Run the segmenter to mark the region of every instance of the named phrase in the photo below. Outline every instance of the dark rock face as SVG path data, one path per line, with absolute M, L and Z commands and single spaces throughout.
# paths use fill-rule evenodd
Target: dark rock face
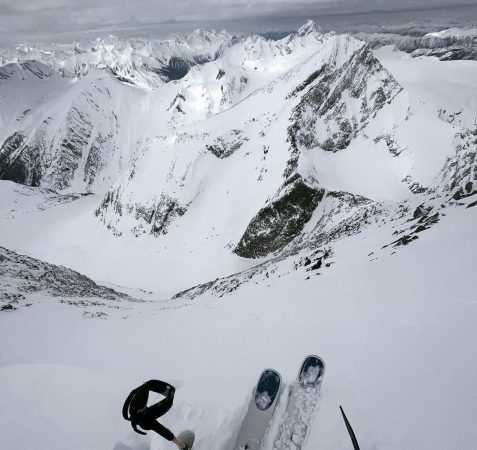
M 54 161 L 52 165 L 54 169 L 54 180 L 53 184 L 56 189 L 63 189 L 68 187 L 78 167 L 82 156 L 83 148 L 87 146 L 92 133 L 93 125 L 92 121 L 88 114 L 74 107 L 68 113 L 66 119 L 66 132 L 64 137 L 59 145 L 59 155 Z
M 0 179 L 7 180 L 26 185 L 35 187 L 40 185 L 42 169 L 40 157 L 41 151 L 41 143 L 39 143 L 36 135 L 28 142 L 26 136 L 21 132 L 17 132 L 6 139 L 0 150 Z
M 86 161 L 84 169 L 84 174 L 83 179 L 87 186 L 91 186 L 94 182 L 96 176 L 99 171 L 105 167 L 106 163 L 103 156 L 102 152 L 103 148 L 107 147 L 109 143 L 113 138 L 112 134 L 105 136 L 98 134 L 91 145 Z
M 431 193 L 435 191 L 435 189 L 428 187 L 424 186 L 418 182 L 414 181 L 412 177 L 408 175 L 401 180 L 405 184 L 406 183 L 412 193 L 416 194 L 420 194 Z
M 294 269 L 296 270 L 303 267 L 306 272 L 312 272 L 316 275 L 320 275 L 317 271 L 323 268 L 329 267 L 335 263 L 327 260 L 332 256 L 333 252 L 331 248 L 320 249 L 313 251 L 310 255 L 303 257 L 299 258 L 294 264 Z
M 455 200 L 465 198 L 477 193 L 477 129 L 472 130 L 465 130 L 459 133 L 456 137 L 458 142 L 456 146 L 456 152 L 454 156 L 448 159 L 441 173 L 441 177 L 439 181 L 439 185 L 443 185 L 447 191 L 451 191 Z
M 291 146 L 291 158 L 285 173 L 286 178 L 292 174 L 297 165 L 300 149 L 311 149 L 315 147 L 319 147 L 326 151 L 336 152 L 347 148 L 351 142 L 385 104 L 390 102 L 402 89 L 398 83 L 373 55 L 369 48 L 365 45 L 354 52 L 345 64 L 337 68 L 332 63 L 323 65 L 290 93 L 288 97 L 296 96 L 299 92 L 308 89 L 294 109 L 290 118 L 291 124 L 288 129 L 288 140 Z M 354 112 L 347 103 L 347 98 L 355 99 L 361 105 L 358 113 Z
M 324 195 L 324 190 L 311 187 L 306 184 L 298 174 L 284 185 L 278 197 L 270 202 L 257 213 L 248 226 L 234 252 L 240 256 L 248 258 L 263 257 L 282 248 L 296 237 L 302 230 L 304 226 L 310 219 L 315 209 Z
M 389 245 L 392 245 L 394 248 L 402 246 L 405 246 L 409 244 L 413 241 L 418 239 L 418 235 L 412 234 L 407 235 L 407 234 L 394 241 L 390 244 Z M 388 245 L 386 245 L 382 247 L 384 248 L 388 247 Z
M 125 213 L 134 215 L 138 224 L 134 226 L 131 230 L 135 236 L 147 233 L 152 234 L 157 237 L 167 234 L 168 228 L 175 218 L 182 216 L 187 211 L 187 207 L 180 204 L 178 200 L 162 193 L 155 206 L 149 207 L 139 204 L 129 204 L 125 205 L 121 202 L 119 190 L 107 192 L 98 208 L 96 209 L 95 214 L 98 217 L 105 223 L 108 229 L 112 230 L 114 234 L 118 235 L 122 234 L 114 223 L 108 221 L 108 210 L 112 210 L 115 216 L 121 217 Z
M 174 80 L 178 80 L 184 77 L 190 70 L 190 69 L 196 65 L 204 64 L 212 60 L 210 57 L 202 56 L 196 56 L 189 60 L 174 56 L 169 59 L 168 63 L 159 69 L 148 69 L 153 71 L 161 77 L 166 82 Z
M 399 156 L 402 152 L 404 149 L 399 147 L 399 145 L 396 139 L 391 134 L 387 133 L 384 133 L 374 139 L 375 144 L 381 142 L 379 141 L 384 141 L 390 153 L 395 157 Z
M 223 159 L 231 155 L 243 145 L 244 141 L 248 141 L 248 138 L 244 137 L 242 131 L 234 129 L 229 132 L 215 139 L 212 144 L 207 145 L 206 147 L 208 151 L 218 158 Z
M 298 93 L 302 91 L 315 81 L 318 78 L 322 76 L 329 70 L 329 66 L 325 63 L 322 67 L 308 76 L 307 79 L 297 86 L 287 97 L 288 98 L 295 97 Z
M 51 68 L 37 61 L 27 61 L 20 64 L 22 69 L 29 72 L 39 79 L 43 79 L 48 78 L 53 76 L 54 72 Z
M 156 236 L 167 234 L 168 227 L 175 217 L 181 216 L 186 213 L 186 208 L 180 205 L 176 198 L 174 199 L 163 194 L 155 209 L 151 218 L 152 226 L 151 233 Z
M 29 77 L 35 77 L 41 79 L 49 78 L 53 76 L 54 72 L 51 68 L 44 64 L 35 60 L 31 60 L 19 64 L 15 63 L 6 64 L 0 67 L 0 81 L 9 79 L 14 77 L 18 79 L 25 80 Z
M 432 209 L 432 207 L 428 206 L 424 205 L 426 204 L 421 204 L 414 210 L 413 217 L 414 220 L 420 219 L 429 215 L 429 213 Z
M 15 72 L 14 65 L 10 64 L 6 64 L 8 65 L 1 66 L 0 69 L 0 80 L 6 80 L 10 78 L 14 73 Z
M 383 249 L 390 246 L 394 248 L 405 246 L 418 239 L 420 233 L 431 228 L 432 226 L 440 221 L 440 215 L 439 211 L 434 211 L 434 207 L 424 204 L 420 204 L 414 211 L 411 218 L 407 221 L 412 224 L 405 230 L 396 231 L 394 234 L 401 235 L 399 238 L 382 247 Z

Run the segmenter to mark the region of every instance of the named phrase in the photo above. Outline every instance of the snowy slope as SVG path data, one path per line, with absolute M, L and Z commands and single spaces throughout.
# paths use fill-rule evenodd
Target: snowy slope
M 321 242 L 322 231 L 348 223 L 356 230 L 366 223 L 365 214 L 379 221 L 380 211 L 398 208 L 402 201 L 424 202 L 418 195 L 437 191 L 446 198 L 475 180 L 475 74 L 474 61 L 441 62 L 430 58 L 411 58 L 386 46 L 373 54 L 362 42 L 345 35 L 323 34 L 310 22 L 297 33 L 276 42 L 252 35 L 226 48 L 218 59 L 192 68 L 184 78 L 165 84 L 150 92 L 119 82 L 110 73 L 95 69 L 75 82 L 54 74 L 42 79 L 15 65 L 14 74 L 0 83 L 4 108 L 3 125 L 2 178 L 70 193 L 93 193 L 92 197 L 81 199 L 81 214 L 73 220 L 74 205 L 38 214 L 32 209 L 32 221 L 46 216 L 42 240 L 29 237 L 27 245 L 15 228 L 3 227 L 6 246 L 52 262 L 64 264 L 98 279 L 161 290 L 165 296 L 197 284 L 253 267 L 250 258 L 274 256 Z M 181 269 L 175 276 L 160 277 L 172 264 Z M 107 262 L 121 261 L 121 269 L 111 270 Z M 120 258 L 126 245 L 130 249 L 128 259 Z M 28 85 L 25 96 L 17 94 Z
M 291 383 L 305 354 L 319 354 L 328 363 L 319 410 L 304 450 L 350 448 L 338 407 L 342 403 L 364 448 L 474 449 L 477 443 L 474 427 L 477 401 L 471 394 L 475 377 L 475 234 L 477 191 L 477 65 L 475 61 L 447 61 L 400 52 L 389 46 L 372 51 L 368 45 L 352 36 L 323 33 L 310 21 L 296 33 L 275 42 L 255 35 L 233 39 L 226 33 L 198 33 L 166 43 L 99 41 L 96 51 L 25 50 L 25 56 L 40 53 L 39 61 L 7 60 L 0 68 L 0 247 L 25 267 L 63 265 L 92 278 L 95 282 L 152 302 L 98 301 L 53 296 L 48 290 L 25 292 L 15 311 L 0 311 L 0 386 L 16 386 L 0 394 L 13 413 L 1 423 L 1 448 L 26 448 L 110 448 L 129 431 L 118 412 L 130 388 L 148 378 L 162 378 L 179 387 L 175 406 L 163 421 L 176 432 L 192 427 L 197 433 L 196 449 L 220 450 L 232 446 L 252 388 L 261 369 L 274 366 Z M 179 78 L 144 79 L 152 67 L 166 67 L 174 55 L 192 62 Z M 35 269 L 11 269 L 1 256 L 0 267 L 14 285 L 24 270 L 34 285 L 43 285 Z M 170 448 L 168 444 L 152 436 L 151 450 Z M 74 76 L 59 70 L 62 62 Z M 274 437 L 269 434 L 266 445 L 271 449 Z M 159 66 L 148 65 L 151 53 Z M 28 423 L 33 433 L 19 432 Z M 77 72 L 83 57 L 86 70 Z M 104 395 L 91 395 L 96 386 Z
M 219 300 L 209 294 L 194 302 L 177 300 L 138 305 L 132 312 L 109 312 L 109 320 L 84 320 L 81 309 L 58 308 L 57 303 L 37 302 L 30 308 L 0 315 L 2 368 L 0 372 L 3 403 L 10 412 L 1 423 L 2 448 L 27 449 L 35 442 L 35 448 L 110 448 L 129 433 L 129 424 L 122 421 L 119 413 L 123 400 L 131 388 L 146 378 L 162 378 L 178 386 L 174 408 L 162 421 L 175 432 L 192 427 L 197 433 L 196 449 L 227 449 L 235 438 L 253 385 L 264 366 L 278 368 L 287 384 L 294 379 L 303 355 L 318 352 L 328 363 L 319 406 L 305 449 L 347 449 L 350 445 L 337 405 L 344 405 L 363 448 L 390 449 L 415 448 L 472 450 L 477 442 L 475 427 L 476 396 L 472 394 L 477 370 L 475 363 L 475 283 L 473 279 L 477 246 L 474 235 L 477 208 L 452 207 L 441 222 L 418 241 L 392 255 L 388 253 L 373 261 L 365 255 L 385 242 L 387 232 L 376 229 L 341 241 L 335 248 L 335 264 L 318 276 L 309 277 L 304 267 L 273 278 L 264 283 L 252 283 Z M 152 436 L 152 449 L 173 448 L 167 442 Z
M 0 246 L 0 258 L 1 262 L 0 273 L 3 282 L 0 288 L 0 297 L 3 311 L 8 310 L 15 310 L 24 298 L 26 293 L 43 292 L 55 297 L 83 297 L 98 298 L 110 300 L 133 300 L 128 295 L 119 293 L 107 287 L 99 286 L 90 279 L 69 269 L 44 263 L 40 261 L 23 255 L 19 255 Z

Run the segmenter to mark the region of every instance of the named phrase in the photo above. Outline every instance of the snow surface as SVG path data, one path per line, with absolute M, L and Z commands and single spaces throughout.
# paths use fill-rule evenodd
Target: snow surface
M 413 245 L 369 263 L 366 252 L 380 244 L 380 232 L 370 232 L 343 240 L 336 247 L 336 257 L 342 262 L 324 275 L 305 281 L 303 272 L 293 272 L 268 284 L 248 285 L 221 300 L 207 294 L 196 301 L 162 301 L 138 305 L 134 310 L 110 312 L 107 320 L 86 320 L 78 310 L 39 296 L 32 297 L 33 306 L 0 316 L 1 396 L 5 413 L 0 424 L 1 447 L 19 449 L 34 448 L 106 449 L 128 434 L 128 425 L 120 416 L 121 403 L 131 388 L 150 377 L 164 379 L 178 387 L 174 407 L 163 420 L 176 432 L 189 427 L 197 432 L 196 449 L 223 449 L 232 444 L 257 375 L 265 366 L 279 369 L 286 383 L 294 380 L 304 355 L 317 352 L 327 364 L 319 408 L 305 448 L 346 449 L 350 446 L 338 407 L 341 403 L 347 412 L 363 448 L 388 449 L 474 449 L 477 443 L 475 424 L 477 401 L 474 385 L 477 374 L 475 355 L 477 350 L 475 285 L 476 253 L 475 227 L 477 208 L 449 210 L 445 219 Z M 152 449 L 171 448 L 169 444 L 152 435 Z

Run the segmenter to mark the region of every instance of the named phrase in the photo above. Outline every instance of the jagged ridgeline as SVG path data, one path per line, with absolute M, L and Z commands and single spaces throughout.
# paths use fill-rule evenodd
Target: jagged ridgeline
M 419 86 L 399 82 L 407 79 L 386 51 L 348 35 L 322 32 L 313 22 L 308 22 L 297 32 L 277 41 L 258 36 L 234 36 L 227 33 L 197 31 L 189 35 L 158 41 L 108 39 L 83 44 L 50 46 L 47 51 L 32 46 L 1 52 L 0 81 L 0 179 L 64 193 L 92 193 L 97 201 L 91 213 L 114 235 L 149 236 L 165 244 L 181 242 L 187 255 L 207 245 L 230 256 L 249 258 L 281 257 L 305 248 L 316 248 L 342 236 L 356 233 L 408 198 L 432 194 L 458 198 L 474 195 L 476 179 L 476 128 L 473 109 L 444 93 L 436 80 L 432 98 Z M 422 139 L 424 123 L 432 139 Z
M 357 37 L 370 42 L 372 48 L 379 48 L 386 45 L 395 45 L 397 49 L 409 53 L 414 57 L 425 56 L 431 56 L 436 57 L 443 61 L 456 60 L 477 60 L 477 29 L 451 29 L 438 32 L 432 32 L 423 36 L 419 36 L 379 33 L 358 33 Z

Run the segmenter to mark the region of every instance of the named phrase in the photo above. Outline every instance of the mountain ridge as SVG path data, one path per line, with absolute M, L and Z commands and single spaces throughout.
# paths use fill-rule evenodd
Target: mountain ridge
M 310 21 L 296 33 L 277 41 L 249 35 L 226 47 L 216 59 L 193 66 L 180 80 L 172 80 L 149 91 L 120 80 L 113 72 L 93 67 L 79 78 L 66 78 L 39 62 L 1 66 L 0 96 L 2 129 L 0 152 L 0 178 L 68 195 L 77 193 L 92 194 L 84 229 L 103 227 L 112 248 L 129 239 L 150 243 L 159 265 L 191 258 L 190 264 L 213 255 L 224 264 L 212 263 L 167 292 L 176 292 L 185 286 L 246 270 L 265 259 L 295 254 L 329 244 L 331 238 L 358 232 L 366 223 L 387 220 L 389 210 L 398 215 L 404 201 L 421 204 L 436 195 L 444 202 L 475 193 L 476 171 L 475 106 L 461 92 L 475 92 L 472 81 L 476 71 L 471 61 L 442 62 L 431 58 L 411 58 L 388 47 L 376 50 L 351 36 L 322 32 Z M 90 245 L 73 235 L 71 239 L 82 249 Z M 81 261 L 79 267 L 73 267 L 91 274 Z

